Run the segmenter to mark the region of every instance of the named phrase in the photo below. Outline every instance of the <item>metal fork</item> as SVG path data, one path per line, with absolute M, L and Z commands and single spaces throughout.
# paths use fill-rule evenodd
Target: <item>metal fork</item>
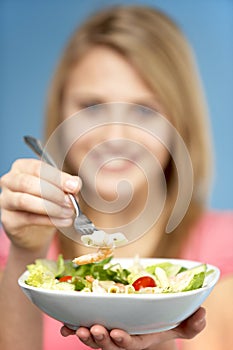
M 75 214 L 74 225 L 75 230 L 82 235 L 92 234 L 93 233 L 98 230 L 89 218 L 82 212 L 78 203 L 74 195 L 69 193 L 68 194 L 70 199 L 72 203 L 75 210 Z M 31 148 L 36 155 L 37 155 L 44 161 L 48 164 L 56 168 L 58 168 L 55 162 L 52 158 L 48 152 L 45 152 L 41 143 L 40 140 L 37 139 L 31 136 L 24 136 L 24 140 L 27 145 Z

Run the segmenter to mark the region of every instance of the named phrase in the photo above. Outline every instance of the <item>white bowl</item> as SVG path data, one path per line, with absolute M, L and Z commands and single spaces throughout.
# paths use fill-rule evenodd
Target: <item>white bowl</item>
M 76 329 L 81 326 L 90 327 L 95 324 L 100 324 L 104 326 L 108 329 L 118 328 L 123 329 L 131 334 L 142 334 L 163 331 L 173 328 L 197 310 L 210 293 L 219 279 L 220 273 L 219 269 L 212 265 L 207 265 L 207 269 L 212 269 L 215 271 L 206 277 L 205 286 L 195 290 L 183 292 L 162 294 L 96 294 L 89 292 L 82 293 L 74 291 L 66 291 L 50 290 L 29 286 L 24 282 L 28 275 L 27 271 L 22 274 L 18 281 L 19 284 L 25 294 L 35 305 L 45 313 L 65 324 L 72 329 Z M 164 261 L 168 261 L 179 264 L 188 268 L 198 265 L 200 262 L 177 259 L 141 259 L 141 263 L 145 266 L 150 265 Z M 132 259 L 114 259 L 114 261 L 120 262 L 121 266 L 126 267 L 132 265 Z

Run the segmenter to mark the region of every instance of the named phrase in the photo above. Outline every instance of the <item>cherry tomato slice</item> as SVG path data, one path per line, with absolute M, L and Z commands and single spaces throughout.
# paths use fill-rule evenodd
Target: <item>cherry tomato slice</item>
M 133 284 L 132 284 L 135 290 L 138 291 L 142 288 L 151 287 L 155 287 L 156 285 L 155 281 L 152 277 L 148 276 L 142 276 L 135 280 Z
M 66 275 L 68 276 L 64 276 L 60 278 L 59 277 L 59 282 L 71 282 L 72 280 L 72 276 Z

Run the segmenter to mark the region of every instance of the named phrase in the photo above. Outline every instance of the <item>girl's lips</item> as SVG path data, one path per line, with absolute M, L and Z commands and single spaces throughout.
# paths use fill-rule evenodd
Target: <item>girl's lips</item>
M 101 167 L 101 171 L 114 172 L 123 172 L 128 170 L 134 166 L 135 166 L 134 162 L 130 161 L 132 160 L 124 159 L 113 159 L 108 162 L 107 162 Z
M 135 166 L 139 160 L 139 155 L 137 154 L 124 154 L 124 156 L 121 154 L 115 154 L 111 153 L 105 154 L 101 153 L 93 153 L 92 156 L 92 160 L 95 165 L 96 163 L 96 168 L 100 169 L 101 171 L 112 172 L 122 172 L 127 171 Z

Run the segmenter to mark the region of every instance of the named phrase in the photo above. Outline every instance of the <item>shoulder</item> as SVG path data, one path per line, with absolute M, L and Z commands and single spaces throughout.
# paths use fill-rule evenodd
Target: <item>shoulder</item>
M 195 225 L 192 230 L 192 235 L 196 235 L 201 237 L 203 242 L 204 241 L 212 242 L 212 246 L 221 244 L 225 245 L 230 242 L 233 242 L 233 211 L 209 211 L 202 215 L 201 217 Z
M 220 226 L 224 229 L 229 230 L 227 229 L 231 229 L 231 232 L 233 232 L 233 226 L 232 228 L 233 220 L 233 210 L 232 210 L 224 211 L 209 211 L 204 214 L 203 215 L 200 220 L 199 223 L 203 225 L 207 225 L 211 227 L 212 227 L 212 229 L 219 227 Z
M 194 259 L 218 266 L 220 268 L 222 276 L 231 273 L 233 274 L 233 211 L 209 211 L 202 215 L 201 217 L 191 230 L 189 237 L 184 248 L 184 257 L 190 259 Z
M 191 240 L 195 240 L 196 242 L 200 241 L 204 244 L 210 244 L 211 242 L 211 247 L 215 246 L 220 244 L 225 246 L 228 242 L 233 242 L 233 211 L 208 211 L 203 214 L 191 229 L 190 236 Z

